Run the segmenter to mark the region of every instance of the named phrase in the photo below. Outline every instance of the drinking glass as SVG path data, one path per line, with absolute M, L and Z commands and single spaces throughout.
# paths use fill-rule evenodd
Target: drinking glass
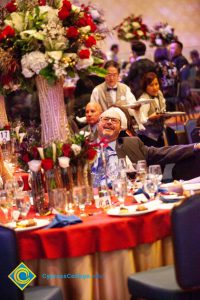
M 27 192 L 18 191 L 15 195 L 16 206 L 19 212 L 20 212 L 20 216 L 23 218 L 25 218 L 27 215 L 29 211 L 31 206 L 30 199 Z
M 15 201 L 14 202 L 15 195 L 18 190 L 19 186 L 17 181 L 14 179 L 8 179 L 10 180 L 6 180 L 5 185 L 5 189 L 7 193 L 8 198 L 13 201 L 13 205 Z
M 7 223 L 11 221 L 12 221 L 12 201 L 9 201 L 8 197 L 7 199 L 7 194 L 5 190 L 1 190 L 0 193 L 0 211 L 1 209 L 0 218 L 0 223 Z
M 147 175 L 144 181 L 144 191 L 150 196 L 150 200 L 153 200 L 156 192 L 157 190 L 157 185 L 153 179 Z
M 51 191 L 52 203 L 53 208 L 58 212 L 60 213 L 64 213 L 66 212 L 67 198 L 67 192 L 65 188 L 56 188 Z
M 75 186 L 73 189 L 72 193 L 74 201 L 76 205 L 80 210 L 80 214 L 81 216 L 85 216 L 85 206 L 87 199 L 87 191 L 86 186 Z
M 112 186 L 114 194 L 118 199 L 120 203 L 120 207 L 123 207 L 124 206 L 125 198 L 127 194 L 127 184 L 126 179 L 124 179 L 120 178 L 122 179 L 117 179 L 114 181 Z
M 119 172 L 119 167 L 118 162 L 114 162 L 111 164 L 108 163 L 106 167 L 106 174 L 109 180 L 112 182 L 118 178 Z
M 150 177 L 154 180 L 157 185 L 160 184 L 160 183 L 162 179 L 162 173 L 161 166 L 159 165 L 151 165 L 149 166 L 149 170 L 148 172 Z
M 144 184 L 145 177 L 147 172 L 147 165 L 145 160 L 139 160 L 137 163 L 137 181 L 143 182 L 141 183 Z
M 23 191 L 24 187 L 24 182 L 21 176 L 16 176 L 15 179 L 16 183 L 17 181 L 16 187 L 18 191 Z

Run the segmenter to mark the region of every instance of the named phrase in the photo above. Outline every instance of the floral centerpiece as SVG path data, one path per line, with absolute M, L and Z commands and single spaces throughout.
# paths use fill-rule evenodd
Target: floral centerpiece
M 120 24 L 115 27 L 114 26 L 114 30 L 117 30 L 117 34 L 119 39 L 129 42 L 133 41 L 134 40 L 147 40 L 148 38 L 148 33 L 149 31 L 147 25 L 143 23 L 142 18 L 141 16 L 134 16 L 132 13 L 131 15 L 123 20 Z
M 66 141 L 70 136 L 65 109 L 63 89 L 63 78 L 66 76 L 74 77 L 77 73 L 80 77 L 88 73 L 95 72 L 100 75 L 104 74 L 103 70 L 98 66 L 103 63 L 100 57 L 100 51 L 97 46 L 97 42 L 105 37 L 99 32 L 91 14 L 86 10 L 84 6 L 79 6 L 73 5 L 69 0 L 13 0 L 4 7 L 4 17 L 1 21 L 0 36 L 0 62 L 1 80 L 0 85 L 4 88 L 11 88 L 17 85 L 22 87 L 36 83 L 38 91 L 40 104 L 42 129 L 42 144 L 47 145 L 54 141 L 62 140 Z
M 150 37 L 149 35 L 150 42 L 150 46 L 153 47 L 163 47 L 167 46 L 171 42 L 178 39 L 176 35 L 174 33 L 174 28 L 171 27 L 168 23 L 160 22 L 156 24 L 155 24 L 153 28 L 153 29 L 150 30 Z

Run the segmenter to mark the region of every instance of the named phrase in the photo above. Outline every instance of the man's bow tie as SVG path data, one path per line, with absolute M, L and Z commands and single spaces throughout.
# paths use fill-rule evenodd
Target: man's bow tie
M 117 87 L 115 88 L 109 88 L 108 86 L 107 91 L 113 91 L 111 90 L 116 91 L 117 91 Z

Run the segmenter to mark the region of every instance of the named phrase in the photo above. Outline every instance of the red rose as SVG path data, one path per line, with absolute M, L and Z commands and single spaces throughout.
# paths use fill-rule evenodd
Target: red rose
M 15 35 L 15 31 L 12 27 L 8 25 L 9 26 L 7 26 L 3 29 L 2 33 L 6 39 L 8 37 L 13 37 Z
M 12 2 L 7 3 L 5 7 L 9 13 L 15 12 L 17 9 L 15 1 L 10 1 Z
M 79 19 L 76 23 L 78 27 L 83 27 L 88 25 L 87 22 L 87 18 L 83 17 Z
M 58 15 L 58 16 L 60 20 L 65 20 L 69 15 L 70 13 L 64 6 L 59 10 Z
M 39 0 L 38 2 L 40 6 L 45 6 L 46 4 L 46 0 Z
M 39 154 L 38 150 L 36 146 L 33 146 L 32 149 L 32 151 L 31 151 L 34 159 L 38 159 L 39 158 Z
M 70 1 L 66 0 L 63 0 L 63 6 L 69 11 L 70 11 L 72 6 Z
M 64 156 L 69 157 L 70 157 L 71 152 L 71 148 L 70 144 L 64 144 L 62 147 L 62 151 L 64 155 Z
M 90 56 L 90 51 L 87 49 L 83 50 L 85 49 L 79 51 L 79 57 L 82 59 L 88 59 Z
M 45 171 L 53 169 L 53 164 L 54 166 L 53 160 L 50 158 L 46 158 L 42 160 L 42 166 Z
M 2 75 L 0 78 L 0 81 L 2 85 L 9 85 L 9 84 L 12 80 L 12 78 L 10 74 L 9 75 L 7 74 L 6 75 Z
M 11 126 L 9 124 L 4 126 L 4 130 L 10 130 L 11 128 Z
M 94 37 L 93 36 L 89 36 L 85 41 L 85 46 L 89 48 L 93 46 L 94 45 L 96 45 L 96 41 Z
M 0 32 L 0 41 L 1 43 L 4 39 L 5 38 L 2 32 Z
M 87 159 L 91 161 L 94 160 L 95 156 L 96 158 L 97 152 L 94 148 L 90 148 L 87 150 L 87 154 L 85 155 L 87 155 Z
M 91 18 L 88 18 L 87 21 L 87 25 L 89 25 L 91 29 L 92 32 L 95 32 L 97 28 L 97 26 L 96 26 Z
M 76 27 L 72 26 L 70 26 L 67 30 L 67 37 L 70 38 L 76 38 L 79 34 L 79 33 Z
M 26 163 L 28 163 L 30 160 L 29 154 L 27 153 L 26 153 L 22 156 L 22 160 Z

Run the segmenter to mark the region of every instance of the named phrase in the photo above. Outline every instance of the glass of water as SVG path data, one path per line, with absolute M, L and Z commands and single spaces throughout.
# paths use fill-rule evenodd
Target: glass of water
M 29 196 L 27 192 L 18 191 L 15 195 L 16 207 L 20 214 L 20 217 L 25 218 L 27 215 L 30 209 L 31 205 Z

